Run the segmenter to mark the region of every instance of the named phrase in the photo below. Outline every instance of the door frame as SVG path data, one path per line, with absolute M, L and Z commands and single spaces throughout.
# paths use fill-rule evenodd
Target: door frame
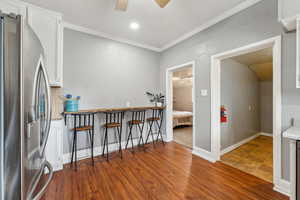
M 282 165 L 281 160 L 281 139 L 281 126 L 282 128 L 281 121 L 281 100 L 282 96 L 281 91 L 281 36 L 277 36 L 269 39 L 254 43 L 235 49 L 231 50 L 218 54 L 212 56 L 211 59 L 211 147 L 213 156 L 216 160 L 220 160 L 221 152 L 221 133 L 220 118 L 221 96 L 221 61 L 225 59 L 259 50 L 266 48 L 273 48 L 273 167 L 273 182 L 275 186 L 280 184 L 281 176 L 282 178 L 281 165 Z
M 181 68 L 188 67 L 186 66 L 191 65 L 192 69 L 193 76 L 192 79 L 192 96 L 193 116 L 193 150 L 195 147 L 195 132 L 196 134 L 195 125 L 195 104 L 196 106 L 195 99 L 195 61 L 191 61 L 186 63 L 168 68 L 166 70 L 166 131 L 167 141 L 173 141 L 173 84 L 172 79 L 173 75 L 172 74 L 173 72 L 178 70 Z

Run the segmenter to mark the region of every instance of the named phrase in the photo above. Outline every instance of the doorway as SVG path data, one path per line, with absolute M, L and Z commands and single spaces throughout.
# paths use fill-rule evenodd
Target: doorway
M 229 152 L 258 137 L 258 135 L 263 135 L 263 133 L 257 133 L 243 140 L 235 141 L 233 145 L 226 146 L 227 150 L 221 144 L 221 133 L 223 124 L 221 122 L 224 113 L 220 113 L 222 104 L 221 95 L 221 72 L 222 62 L 228 59 L 247 54 L 249 54 L 271 48 L 272 58 L 272 96 L 273 100 L 272 111 L 272 139 L 271 137 L 272 145 L 271 149 L 273 156 L 272 162 L 273 164 L 273 168 L 272 170 L 273 174 L 272 181 L 276 187 L 280 184 L 281 178 L 281 37 L 279 36 L 229 51 L 213 56 L 212 57 L 211 80 L 211 114 L 212 118 L 211 123 L 211 130 L 212 136 L 211 140 L 212 152 L 216 160 L 221 160 L 221 155 Z M 247 104 L 246 108 L 247 112 L 252 112 L 255 107 Z M 233 120 L 231 115 L 225 111 L 225 115 L 228 114 L 227 120 Z M 235 86 L 240 83 L 234 82 Z M 250 144 L 250 146 L 255 146 L 255 144 Z M 244 150 L 248 152 L 252 150 Z M 236 77 L 237 80 L 240 77 Z M 247 124 L 247 121 L 243 122 Z
M 272 137 L 273 130 L 272 126 L 273 122 L 273 99 L 272 95 L 273 87 L 273 56 L 272 47 L 260 50 L 225 59 L 221 61 L 221 107 L 223 111 L 221 117 L 221 161 L 226 164 L 245 172 L 251 174 L 271 183 L 273 182 L 273 146 Z
M 167 83 L 166 97 L 167 105 L 167 136 L 168 140 L 170 140 L 182 145 L 188 148 L 193 149 L 195 140 L 194 136 L 195 130 L 193 126 L 194 124 L 194 109 L 195 105 L 194 94 L 194 74 L 195 62 L 190 62 L 182 65 L 177 66 L 170 68 L 168 68 L 166 73 L 167 77 L 166 79 Z

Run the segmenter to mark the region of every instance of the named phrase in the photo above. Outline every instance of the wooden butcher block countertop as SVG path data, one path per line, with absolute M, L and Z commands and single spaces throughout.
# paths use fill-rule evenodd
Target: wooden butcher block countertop
M 149 110 L 156 109 L 161 110 L 165 109 L 165 107 L 149 106 L 143 106 L 141 107 L 132 107 L 114 108 L 99 108 L 84 110 L 80 110 L 76 112 L 65 112 L 62 114 L 69 115 L 81 114 L 90 113 L 102 113 L 107 112 L 122 111 L 126 111 L 143 110 Z

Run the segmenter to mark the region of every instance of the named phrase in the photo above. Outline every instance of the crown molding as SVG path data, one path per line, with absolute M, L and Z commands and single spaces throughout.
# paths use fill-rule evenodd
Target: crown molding
M 183 41 L 204 30 L 240 12 L 262 1 L 263 0 L 246 0 L 238 5 L 216 17 L 190 32 L 187 33 L 183 35 L 177 39 L 165 45 L 161 48 L 145 44 L 140 43 L 122 38 L 107 33 L 101 32 L 88 28 L 63 21 L 63 27 L 73 30 L 100 37 L 106 38 L 109 39 L 134 46 L 150 50 L 157 52 L 162 52 L 174 46 Z
M 233 8 L 210 20 L 204 24 L 190 32 L 187 33 L 177 39 L 162 47 L 160 51 L 164 51 L 187 39 L 200 32 L 232 16 L 254 5 L 262 1 L 263 0 L 247 0 L 243 2 L 234 7 Z
M 69 23 L 65 21 L 64 20 L 62 24 L 64 28 L 65 28 L 77 31 L 91 35 L 92 35 L 108 39 L 113 40 L 118 42 L 127 44 L 138 47 L 150 50 L 157 52 L 160 52 L 161 50 L 162 49 L 158 48 L 145 44 L 138 43 L 133 41 L 127 40 L 123 38 L 120 38 L 116 36 L 102 32 L 101 32 L 91 29 L 81 26 Z

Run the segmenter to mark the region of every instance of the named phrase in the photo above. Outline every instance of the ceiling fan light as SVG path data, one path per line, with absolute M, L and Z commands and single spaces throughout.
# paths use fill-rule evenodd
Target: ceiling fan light
M 158 5 L 162 8 L 163 8 L 171 1 L 169 0 L 155 0 Z

